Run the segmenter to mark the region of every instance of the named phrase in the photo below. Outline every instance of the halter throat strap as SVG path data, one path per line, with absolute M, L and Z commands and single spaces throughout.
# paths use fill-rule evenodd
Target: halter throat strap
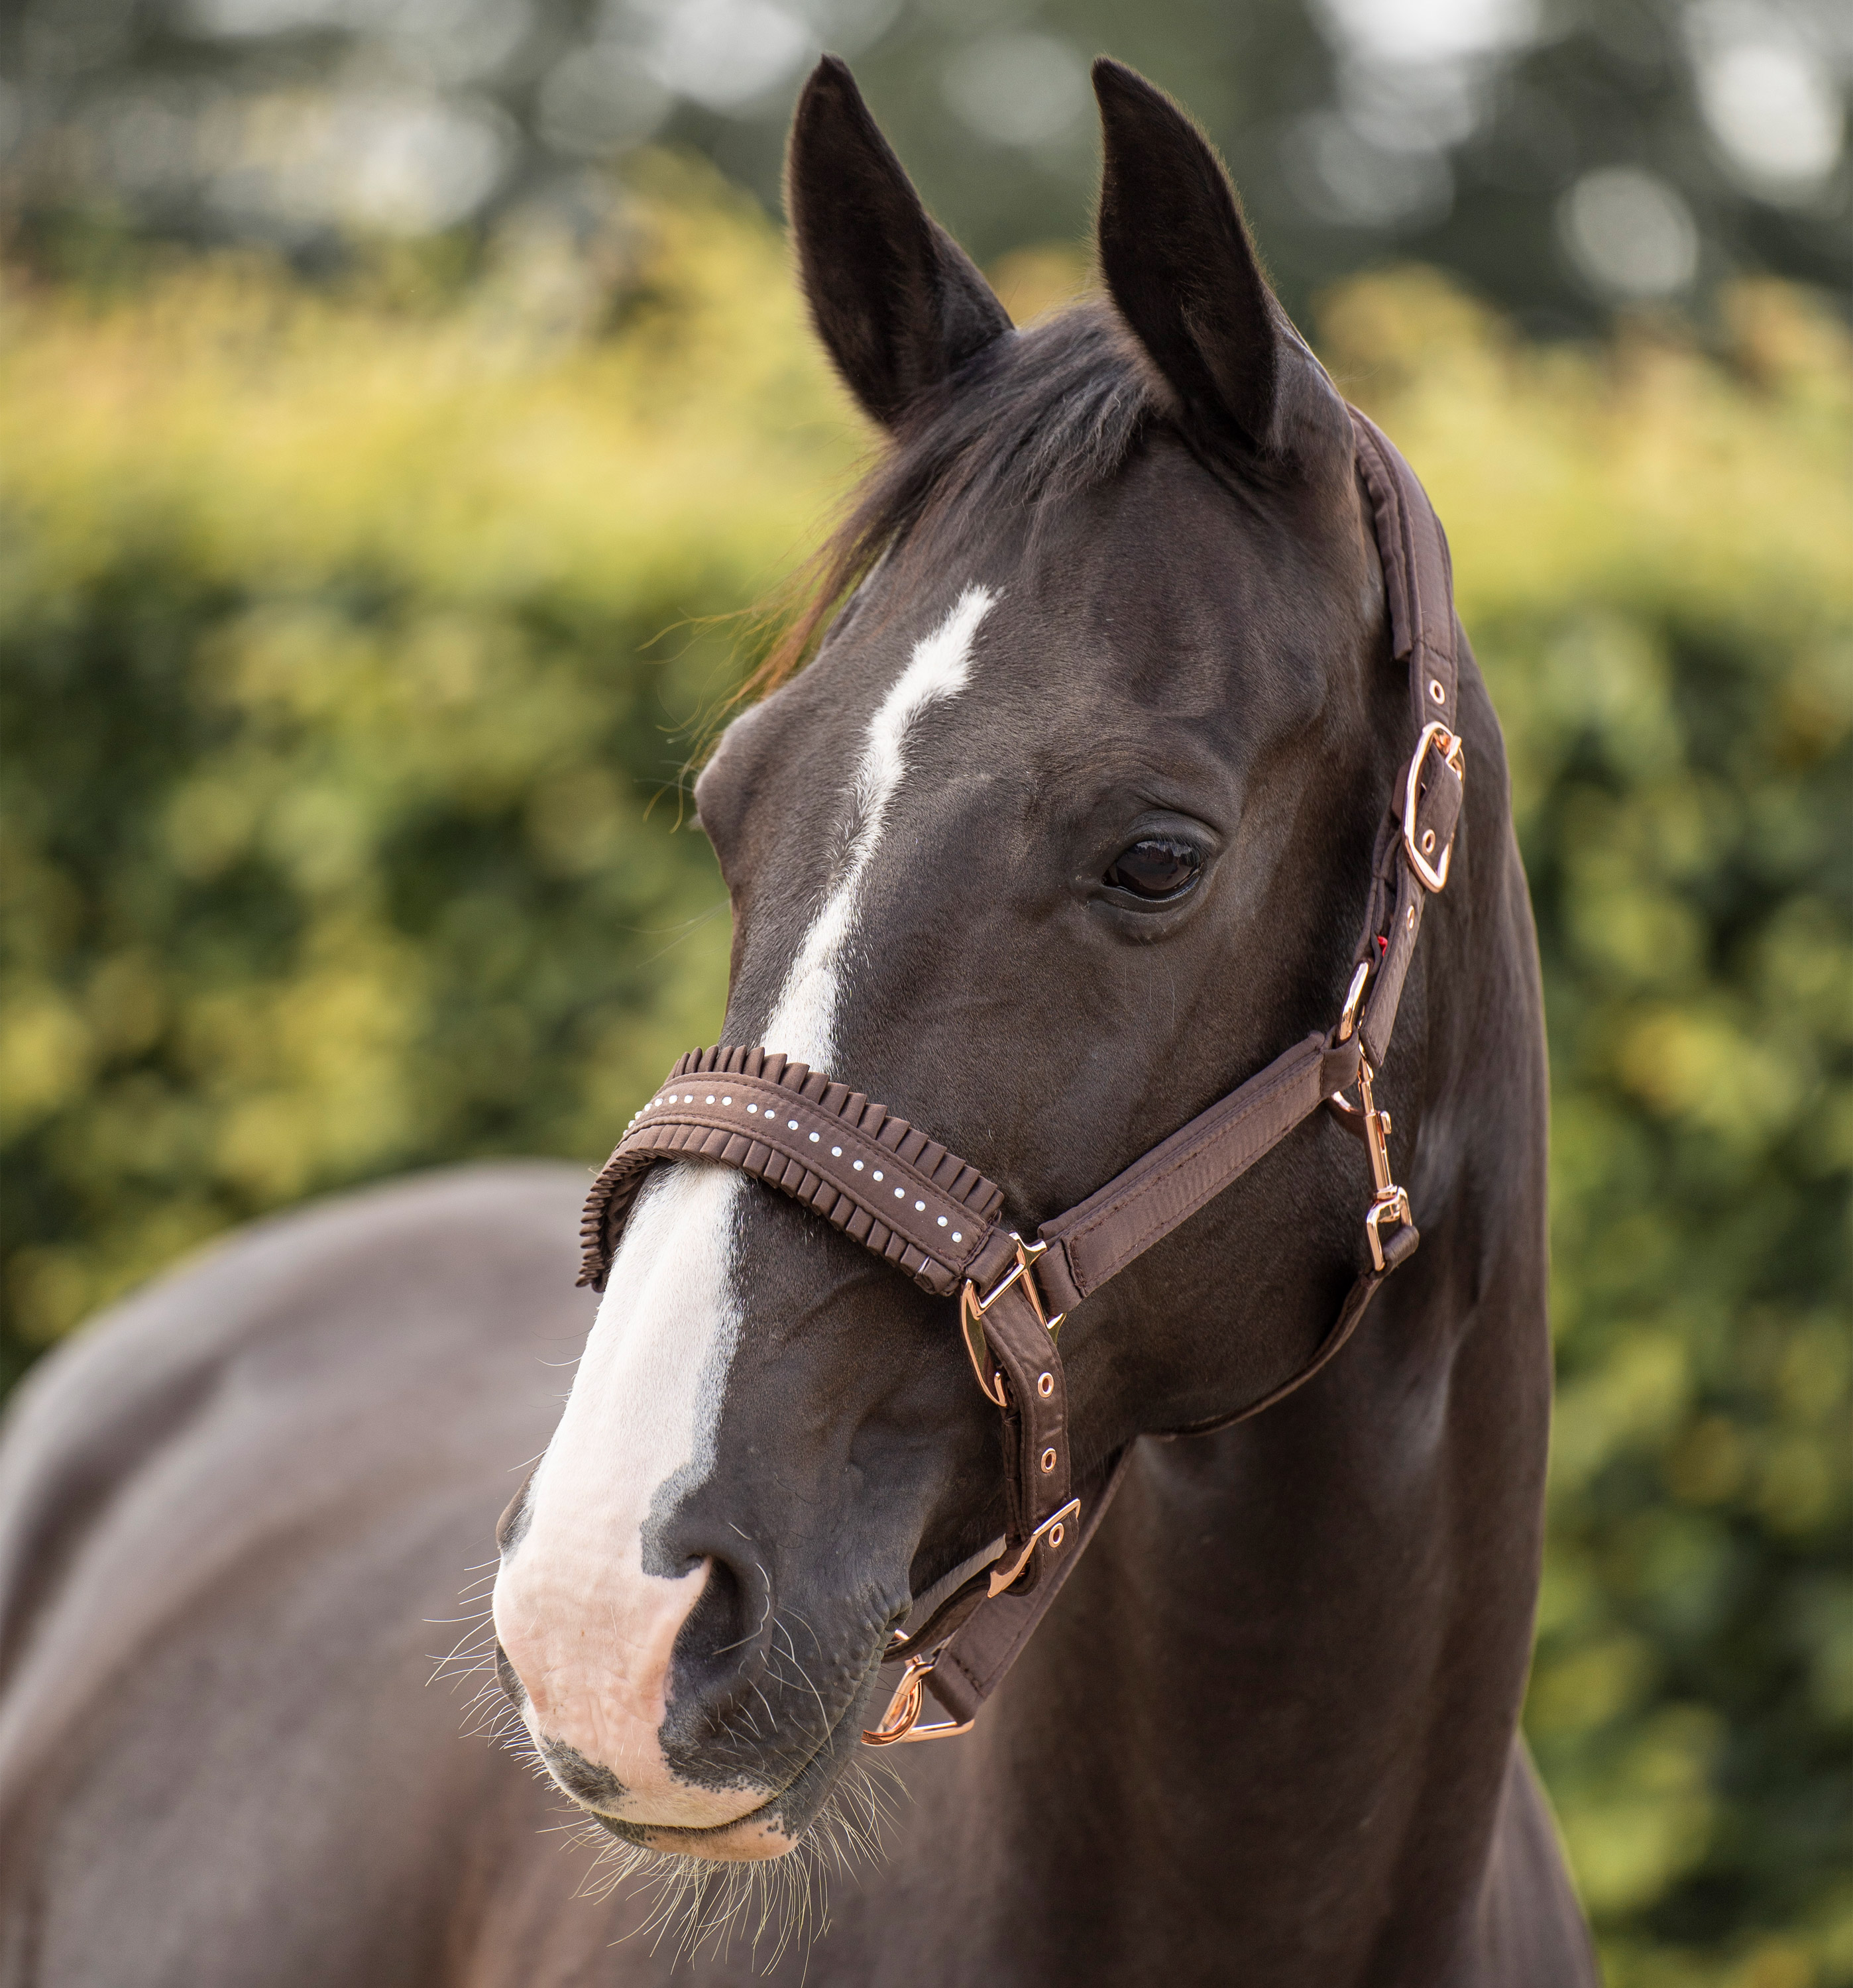
M 631 1206 L 650 1168 L 661 1161 L 688 1158 L 733 1167 L 797 1201 L 939 1297 L 958 1297 L 961 1337 L 979 1385 L 1003 1416 L 1007 1525 L 1002 1552 L 891 1646 L 882 1661 L 905 1665 L 883 1719 L 863 1737 L 877 1746 L 962 1733 L 1019 1654 L 1098 1525 L 1128 1465 L 1130 1447 L 1080 1485 L 1074 1474 L 1059 1330 L 1073 1309 L 1232 1185 L 1316 1111 L 1328 1107 L 1367 1144 L 1375 1191 L 1364 1222 L 1369 1259 L 1324 1340 L 1302 1369 L 1262 1398 L 1225 1417 L 1167 1435 L 1204 1434 L 1254 1417 L 1304 1386 L 1343 1349 L 1387 1278 L 1414 1253 L 1419 1239 L 1405 1192 L 1390 1175 L 1388 1114 L 1377 1110 L 1371 1083 L 1385 1060 L 1428 899 L 1445 889 L 1464 796 L 1464 761 L 1458 727 L 1458 634 L 1446 541 L 1434 511 L 1407 464 L 1373 423 L 1353 409 L 1359 477 L 1371 508 L 1395 658 L 1408 668 L 1415 741 L 1378 840 L 1352 980 L 1334 1026 L 1295 1045 L 1029 1239 L 1006 1224 L 1003 1191 L 970 1164 L 862 1093 L 760 1046 L 691 1051 L 637 1114 L 593 1185 L 582 1220 L 582 1283 L 602 1290 Z M 948 1716 L 925 1718 L 928 1691 Z

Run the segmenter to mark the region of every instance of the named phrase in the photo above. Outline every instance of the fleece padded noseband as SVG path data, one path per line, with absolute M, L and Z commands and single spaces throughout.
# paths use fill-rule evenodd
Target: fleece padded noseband
M 976 1259 L 1003 1205 L 1003 1191 L 966 1163 L 862 1094 L 763 1049 L 719 1047 L 685 1053 L 672 1070 L 664 1090 L 639 1111 L 593 1187 L 582 1220 L 582 1283 L 603 1288 L 605 1273 L 635 1195 L 651 1165 L 658 1160 L 695 1158 L 735 1167 L 797 1200 L 938 1297 L 955 1293 Z

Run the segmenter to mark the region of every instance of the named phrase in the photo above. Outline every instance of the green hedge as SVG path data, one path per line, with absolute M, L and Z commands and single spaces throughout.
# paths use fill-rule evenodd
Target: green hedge
M 1364 284 L 1334 303 L 1326 326 L 1334 360 L 1406 446 L 1450 527 L 1465 618 L 1503 717 L 1544 957 L 1553 1073 L 1553 1313 L 1559 1349 L 1549 1552 L 1527 1723 L 1616 1983 L 1797 1988 L 1852 1981 L 1853 1603 L 1848 1190 L 1853 1151 L 1853 359 L 1844 333 L 1780 289 L 1740 293 L 1728 367 L 1636 333 L 1602 355 L 1527 351 L 1430 280 Z
M 96 1306 L 234 1221 L 333 1186 L 476 1153 L 545 1150 L 593 1162 L 672 1053 L 715 1033 L 725 973 L 725 896 L 680 795 L 691 742 L 735 682 L 739 621 L 804 550 L 864 445 L 806 344 L 779 244 L 749 208 L 665 168 L 596 258 L 535 239 L 448 291 L 387 272 L 343 293 L 308 292 L 258 263 L 181 265 L 109 301 L 12 285 L 0 303 L 0 653 L 5 702 L 4 1119 L 8 1357 L 15 1368 Z M 1356 284 L 1331 300 L 1322 326 L 1334 367 L 1412 456 L 1451 527 L 1466 617 L 1504 715 L 1545 955 L 1555 1090 L 1555 1308 L 1561 1375 L 1549 1560 L 1528 1724 L 1612 1970 L 1622 1988 L 1811 1988 L 1853 1982 L 1847 1740 L 1853 1729 L 1847 1185 L 1853 1161 L 1853 353 L 1827 319 L 1779 289 L 1741 293 L 1728 361 L 1704 359 L 1642 326 L 1607 351 L 1530 350 L 1436 279 L 1415 272 Z
M 779 246 L 748 208 L 648 202 L 621 239 L 617 323 L 590 338 L 572 262 L 545 245 L 448 301 L 401 282 L 348 298 L 299 292 L 257 264 L 186 267 L 111 305 L 15 290 L 0 309 L 0 666 L 4 666 L 8 1030 L 0 1076 L 7 1121 L 8 1283 L 15 1360 L 191 1243 L 256 1212 L 358 1179 L 486 1151 L 598 1152 L 675 1053 L 717 1028 L 728 944 L 724 891 L 678 791 L 695 724 L 732 686 L 735 613 L 771 586 L 803 546 L 857 446 L 808 351 Z

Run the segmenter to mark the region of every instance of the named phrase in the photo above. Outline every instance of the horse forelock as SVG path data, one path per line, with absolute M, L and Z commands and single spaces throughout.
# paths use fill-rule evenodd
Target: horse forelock
M 928 562 L 955 556 L 960 544 L 1002 512 L 1038 515 L 1114 478 L 1150 428 L 1169 412 L 1169 397 L 1110 303 L 1090 298 L 986 350 L 940 392 L 925 397 L 853 496 L 840 522 L 806 566 L 807 594 L 764 664 L 749 678 L 742 695 L 751 698 L 776 688 L 800 668 L 842 604 L 883 558 L 898 555 L 903 582 L 917 580 Z

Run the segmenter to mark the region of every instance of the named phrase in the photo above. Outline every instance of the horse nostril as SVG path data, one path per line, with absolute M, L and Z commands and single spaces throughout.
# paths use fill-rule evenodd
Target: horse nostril
M 699 1541 L 706 1548 L 706 1580 L 675 1640 L 671 1656 L 665 1746 L 691 1748 L 698 1753 L 744 1722 L 748 1730 L 763 1711 L 768 1690 L 778 1696 L 771 1679 L 786 1668 L 775 1648 L 775 1610 L 766 1573 L 756 1559 L 730 1557 L 712 1536 Z
M 535 1472 L 531 1469 L 497 1520 L 495 1534 L 499 1552 L 504 1560 L 512 1557 L 518 1548 L 526 1530 L 530 1516 L 529 1495 Z
M 675 1661 L 677 1669 L 694 1679 L 712 1681 L 738 1668 L 753 1639 L 753 1625 L 763 1611 L 749 1608 L 746 1586 L 738 1567 L 718 1556 L 708 1559 L 707 1581 L 675 1642 Z
M 495 1675 L 504 1692 L 518 1709 L 525 1710 L 527 1704 L 527 1693 L 499 1638 L 495 1642 L 493 1655 Z

